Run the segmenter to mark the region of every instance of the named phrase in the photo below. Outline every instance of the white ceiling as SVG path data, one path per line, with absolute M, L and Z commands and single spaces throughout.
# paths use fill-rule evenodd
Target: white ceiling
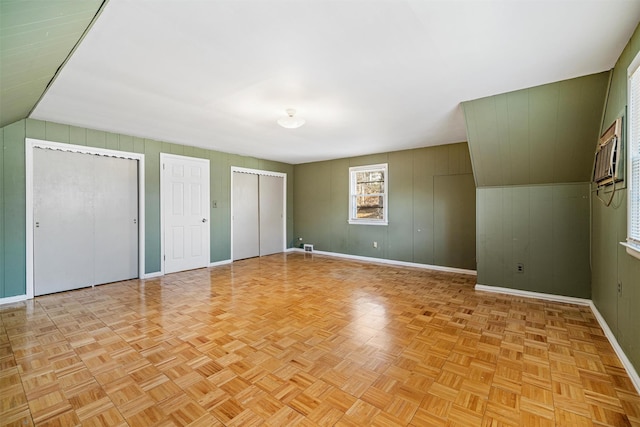
M 611 69 L 640 20 L 640 0 L 465 0 L 386 0 L 208 1 L 182 0 L 144 1 L 110 0 L 95 24 L 29 117 L 285 162 L 292 164 L 465 141 L 466 133 L 460 102 Z M 283 129 L 275 123 L 292 106 L 308 123 L 296 130 Z

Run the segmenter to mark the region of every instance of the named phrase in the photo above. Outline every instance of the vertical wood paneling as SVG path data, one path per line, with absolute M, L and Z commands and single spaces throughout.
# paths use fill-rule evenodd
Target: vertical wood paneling
M 105 148 L 112 150 L 121 150 L 120 145 L 119 136 L 118 134 L 110 133 L 106 133 L 105 136 Z
M 5 295 L 5 241 L 5 235 L 4 231 L 5 227 L 5 206 L 6 206 L 4 194 L 5 181 L 4 170 L 5 157 L 4 154 L 5 147 L 4 140 L 4 128 L 0 128 L 0 153 L 2 153 L 2 157 L 0 159 L 0 271 L 3 271 L 0 274 L 0 297 Z
M 134 148 L 133 137 L 125 135 L 119 135 L 118 145 L 118 149 L 122 151 L 133 152 L 135 152 Z
M 438 265 L 475 269 L 475 189 L 467 143 L 449 145 L 298 165 L 294 166 L 295 182 L 293 196 L 295 201 L 294 218 L 294 237 L 302 236 L 305 243 L 312 243 L 317 250 L 430 264 L 434 264 L 434 247 L 438 246 Z M 349 167 L 387 162 L 389 167 L 389 226 L 349 225 L 348 218 Z M 466 203 L 464 209 L 452 212 L 454 220 L 466 227 L 440 229 L 437 237 L 434 227 L 434 211 L 439 203 L 453 205 L 462 201 Z M 440 192 L 441 201 L 434 196 L 434 180 L 436 176 L 452 177 L 451 181 L 464 183 Z M 373 248 L 373 242 L 377 242 L 377 248 Z M 440 224 L 445 225 L 443 216 Z M 468 230 L 474 230 L 469 236 Z
M 588 183 L 551 185 L 478 188 L 478 282 L 482 284 L 583 298 L 590 297 L 589 238 Z M 524 271 L 520 274 L 516 268 L 518 263 L 524 264 Z
M 87 137 L 87 129 L 74 126 L 70 126 L 70 143 L 77 145 L 86 145 Z
M 570 149 L 567 144 L 558 144 L 557 138 L 560 91 L 562 85 L 548 85 L 542 86 L 537 90 L 529 90 L 529 141 L 530 145 L 529 160 L 530 164 L 536 166 L 531 168 L 529 180 L 522 183 L 531 183 L 548 182 L 548 177 L 553 177 L 555 172 L 566 160 L 561 154 L 563 150 Z
M 453 174 L 434 176 L 434 194 L 436 202 L 434 204 L 434 259 L 436 265 L 456 267 L 472 270 L 476 270 L 475 240 L 476 234 L 475 218 L 467 213 L 475 212 L 476 202 L 474 181 L 472 174 Z
M 66 125 L 63 125 L 51 122 L 45 122 L 45 139 L 49 141 L 53 141 L 65 143 L 70 143 L 70 127 Z
M 102 131 L 87 129 L 87 145 L 92 147 L 101 148 L 106 148 L 106 132 Z
M 144 139 L 145 169 L 145 265 L 146 273 L 156 272 L 161 270 L 161 242 L 162 234 L 160 216 L 160 155 L 162 144 L 156 140 Z
M 553 195 L 552 188 L 548 186 L 533 186 L 529 188 L 530 210 L 529 224 L 530 228 L 530 238 L 529 242 L 530 248 L 529 258 L 530 262 L 526 266 L 551 266 L 554 262 L 554 255 L 551 249 L 554 239 L 553 214 Z M 526 268 L 524 273 L 530 277 L 530 283 L 537 287 L 539 292 L 553 294 L 557 292 L 554 285 L 552 268 Z
M 414 262 L 426 264 L 434 264 L 434 244 L 435 240 L 434 231 L 434 192 L 435 156 L 431 155 L 431 150 L 426 150 L 412 150 L 413 156 L 413 219 L 414 223 L 413 250 Z M 459 144 L 465 147 L 466 149 L 466 144 Z M 467 157 L 470 156 L 467 149 Z
M 32 119 L 26 119 L 26 136 L 30 138 L 45 140 L 46 138 L 46 129 L 45 131 L 46 122 Z
M 593 220 L 591 252 L 592 268 L 592 300 L 610 327 L 628 358 L 632 361 L 636 370 L 640 372 L 640 341 L 637 337 L 640 323 L 640 261 L 628 255 L 618 242 L 626 240 L 627 212 L 627 189 L 619 189 L 611 205 L 607 208 L 594 196 L 591 203 L 591 211 Z M 614 120 L 624 112 L 627 102 L 627 69 L 633 59 L 640 50 L 640 24 L 617 61 L 612 76 L 611 86 L 607 103 L 605 107 L 605 118 L 599 132 L 604 131 Z M 618 283 L 622 284 L 622 292 L 618 294 Z M 593 148 L 588 152 L 593 159 Z
M 4 241 L 4 263 L 3 267 L 4 281 L 4 297 L 24 294 L 26 289 L 26 216 L 25 165 L 25 138 L 26 134 L 25 119 L 4 127 L 3 171 Z
M 609 73 L 605 72 L 465 102 L 463 107 L 476 181 L 480 187 L 493 186 L 544 184 L 573 182 L 585 182 L 589 180 L 594 153 L 584 154 L 584 147 L 595 147 L 598 135 L 600 117 L 608 80 Z
M 348 253 L 348 247 L 350 225 L 347 222 L 349 214 L 348 202 L 349 192 L 349 159 L 340 159 L 331 162 L 330 181 L 331 190 L 332 194 L 330 212 L 331 212 L 330 225 L 331 234 L 330 237 L 330 251 L 340 253 Z M 294 226 L 297 225 L 298 216 L 294 216 Z M 295 197 L 296 205 L 300 202 Z
M 392 259 L 412 262 L 414 258 L 413 253 L 414 208 L 413 165 L 413 158 L 415 150 L 404 151 L 389 153 L 389 174 L 393 176 L 388 185 L 389 193 L 388 201 L 389 205 L 388 244 L 388 257 Z
M 529 95 L 528 91 L 520 91 L 507 94 L 507 116 L 499 119 L 506 120 L 508 125 L 508 137 L 510 152 L 511 174 L 508 178 L 513 185 L 522 185 L 530 183 L 530 147 L 529 134 L 530 130 L 529 125 Z M 491 181 L 490 185 L 500 185 L 506 181 Z M 499 167 L 502 165 L 491 164 L 490 167 Z

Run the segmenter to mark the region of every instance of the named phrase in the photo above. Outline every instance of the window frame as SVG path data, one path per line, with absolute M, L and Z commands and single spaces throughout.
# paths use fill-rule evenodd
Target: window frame
M 636 221 L 640 221 L 640 173 L 634 176 L 633 164 L 634 160 L 640 161 L 640 135 L 636 135 L 633 130 L 634 116 L 638 117 L 634 120 L 640 120 L 640 92 L 635 104 L 632 104 L 632 88 L 631 81 L 632 77 L 640 79 L 640 53 L 639 51 L 627 69 L 627 101 L 628 109 L 627 132 L 627 168 L 628 172 L 627 177 L 627 190 L 628 194 L 627 213 L 627 241 L 622 243 L 626 248 L 628 254 L 640 259 L 640 231 L 633 235 L 632 224 Z M 634 195 L 637 199 L 635 205 L 637 208 L 635 212 L 633 199 Z M 640 128 L 640 124 L 636 127 Z
M 389 198 L 388 187 L 389 178 L 388 171 L 388 163 L 384 163 L 378 164 L 349 167 L 349 215 L 348 222 L 349 224 L 372 225 L 388 225 L 388 202 Z M 382 196 L 383 198 L 383 219 L 357 218 L 357 198 L 358 194 L 356 192 L 356 173 L 366 171 L 377 171 L 382 170 L 384 174 L 384 188 Z

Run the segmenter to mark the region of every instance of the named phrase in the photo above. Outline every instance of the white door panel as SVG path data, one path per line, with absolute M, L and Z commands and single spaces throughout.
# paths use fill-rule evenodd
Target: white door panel
M 209 160 L 176 156 L 162 155 L 163 171 L 163 205 L 164 227 L 165 273 L 170 273 L 209 266 L 210 227 L 209 218 Z
M 138 200 L 137 187 L 138 165 L 136 160 L 93 156 L 95 178 L 94 179 L 95 196 L 94 201 L 95 208 L 94 221 L 95 284 L 99 284 L 125 280 L 138 276 Z
M 137 277 L 138 249 L 137 206 L 137 161 L 71 152 L 34 148 L 33 153 L 34 168 L 33 172 L 34 228 L 33 232 L 34 274 L 34 295 L 40 295 Z
M 284 247 L 283 220 L 283 183 L 284 179 L 281 177 L 266 175 L 259 175 L 259 192 L 260 242 L 260 256 L 283 252 Z
M 233 172 L 233 216 L 232 220 L 233 226 L 233 260 L 255 257 L 260 256 L 259 221 L 258 175 L 245 173 Z

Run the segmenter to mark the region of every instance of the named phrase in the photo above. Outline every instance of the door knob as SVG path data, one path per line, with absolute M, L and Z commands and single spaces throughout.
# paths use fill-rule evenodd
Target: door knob
M 204 223 L 208 222 L 207 221 L 207 219 L 203 218 L 202 221 Z

